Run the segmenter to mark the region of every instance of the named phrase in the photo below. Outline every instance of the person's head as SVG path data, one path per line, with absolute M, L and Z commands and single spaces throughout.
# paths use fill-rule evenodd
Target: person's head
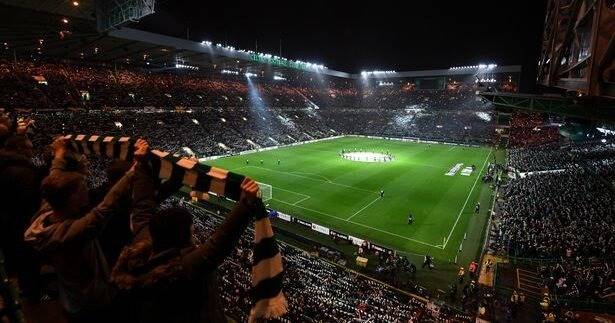
M 172 248 L 182 248 L 188 246 L 192 243 L 193 221 L 192 216 L 188 211 L 182 208 L 174 208 L 163 209 L 153 216 L 149 224 L 149 231 L 152 239 L 153 249 L 156 252 Z
M 31 141 L 25 136 L 21 135 L 12 135 L 7 138 L 4 142 L 3 150 L 21 155 L 30 159 L 33 155 L 33 145 Z
M 111 163 L 106 169 L 106 174 L 108 179 L 109 185 L 112 185 L 119 181 L 130 168 L 132 164 L 126 161 L 117 160 Z
M 87 183 L 84 175 L 80 173 L 72 171 L 65 171 L 63 172 L 55 172 L 46 177 L 43 181 L 41 187 L 42 195 L 56 213 L 64 217 L 74 217 L 79 215 L 83 208 L 87 206 L 89 202 Z

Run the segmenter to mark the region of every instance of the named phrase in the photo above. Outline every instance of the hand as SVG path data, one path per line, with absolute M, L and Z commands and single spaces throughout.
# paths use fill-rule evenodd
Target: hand
M 63 137 L 59 137 L 54 140 L 54 141 L 51 146 L 54 153 L 54 157 L 57 158 L 64 158 L 68 150 L 68 148 L 69 140 Z
M 29 127 L 34 122 L 30 119 L 24 119 L 26 120 L 22 120 L 18 121 L 16 132 L 17 134 L 22 135 L 26 134 Z
M 140 161 L 142 161 L 145 157 L 149 151 L 149 145 L 147 141 L 143 139 L 138 139 L 135 144 L 134 146 L 135 150 L 134 154 L 135 160 Z
M 149 151 L 149 145 L 147 141 L 143 139 L 138 139 L 134 145 L 134 161 L 131 167 L 128 171 L 129 172 L 134 172 L 139 164 L 140 164 L 144 161 L 146 156 Z
M 250 178 L 246 177 L 242 182 L 240 187 L 242 188 L 241 196 L 240 200 L 244 200 L 250 204 L 254 203 L 256 199 L 260 198 L 260 190 L 258 185 L 255 181 Z

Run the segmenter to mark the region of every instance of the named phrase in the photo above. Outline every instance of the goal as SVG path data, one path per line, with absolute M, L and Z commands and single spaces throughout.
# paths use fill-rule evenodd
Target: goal
M 262 201 L 264 202 L 269 200 L 272 199 L 272 187 L 271 185 L 259 182 L 257 182 L 258 185 L 260 189 L 261 197 Z

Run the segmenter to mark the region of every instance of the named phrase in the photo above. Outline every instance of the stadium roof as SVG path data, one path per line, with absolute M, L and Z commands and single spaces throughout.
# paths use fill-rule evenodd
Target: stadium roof
M 172 68 L 179 64 L 186 67 L 210 67 L 245 72 L 273 74 L 291 72 L 307 73 L 314 72 L 332 76 L 357 79 L 362 77 L 379 78 L 428 77 L 476 74 L 479 70 L 471 68 L 400 72 L 385 75 L 373 74 L 369 75 L 353 74 L 280 58 L 276 56 L 264 56 L 250 51 L 246 51 L 207 42 L 198 42 L 125 27 L 113 29 L 105 33 L 98 33 L 93 18 L 94 7 L 92 1 L 79 1 L 78 6 L 72 5 L 72 1 L 42 0 L 0 0 L 0 44 L 7 43 L 0 50 L 4 50 L 3 56 L 39 55 L 56 58 L 83 59 L 89 62 L 112 63 L 122 63 L 152 68 Z M 520 72 L 520 66 L 499 66 L 491 69 L 490 73 L 513 72 Z
M 93 0 L 0 0 L 0 3 L 15 7 L 19 7 L 59 15 L 84 19 L 94 20 L 95 5 Z

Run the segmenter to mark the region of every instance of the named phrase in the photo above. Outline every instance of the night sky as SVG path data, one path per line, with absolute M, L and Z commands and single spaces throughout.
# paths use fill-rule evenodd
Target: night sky
M 158 0 L 156 14 L 145 18 L 133 27 L 186 39 L 188 29 L 190 39 L 199 41 L 204 40 L 231 45 L 239 49 L 254 49 L 257 40 L 259 51 L 278 55 L 280 39 L 282 43 L 282 56 L 323 64 L 332 69 L 353 73 L 373 69 L 405 71 L 494 62 L 500 65 L 523 65 L 524 79 L 533 80 L 542 34 L 546 5 L 544 0 L 494 1 L 339 1 L 260 1 L 242 2 L 232 1 Z

